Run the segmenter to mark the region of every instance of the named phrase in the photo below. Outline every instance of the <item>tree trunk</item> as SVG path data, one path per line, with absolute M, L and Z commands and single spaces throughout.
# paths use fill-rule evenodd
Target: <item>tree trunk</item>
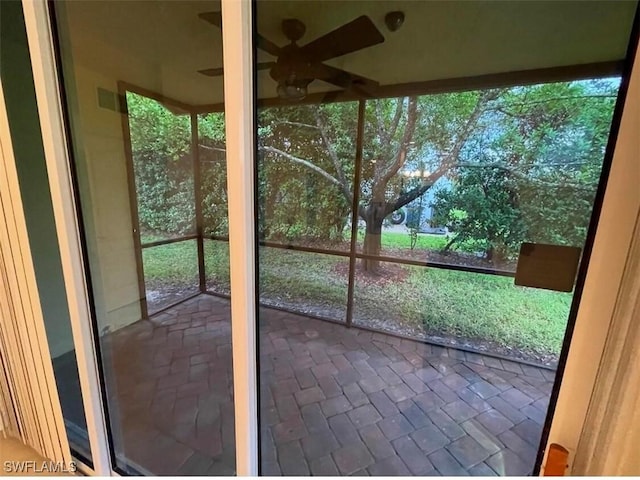
M 488 261 L 493 261 L 495 250 L 492 244 L 490 244 L 488 248 L 485 251 L 485 257 L 487 260 Z
M 366 225 L 363 251 L 364 255 L 379 256 L 381 248 L 381 234 L 384 217 L 384 205 L 377 206 L 371 205 L 367 208 L 364 219 Z M 374 274 L 379 268 L 380 261 L 372 259 L 362 259 L 363 270 Z

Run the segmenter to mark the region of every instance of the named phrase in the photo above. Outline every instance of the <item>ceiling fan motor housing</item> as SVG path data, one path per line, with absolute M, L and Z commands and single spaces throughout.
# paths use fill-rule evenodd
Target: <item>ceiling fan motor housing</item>
M 270 75 L 274 80 L 278 81 L 294 76 L 298 79 L 307 78 L 311 81 L 314 78 L 312 68 L 313 64 L 306 59 L 300 52 L 300 48 L 297 44 L 293 43 L 283 47 L 276 63 L 270 71 Z
M 295 42 L 301 39 L 304 35 L 306 31 L 306 27 L 303 22 L 297 19 L 284 19 L 281 24 L 281 27 L 284 34 L 290 41 Z

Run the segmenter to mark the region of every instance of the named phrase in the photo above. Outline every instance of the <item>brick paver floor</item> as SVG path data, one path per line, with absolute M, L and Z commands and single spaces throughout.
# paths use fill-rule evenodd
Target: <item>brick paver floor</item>
M 555 372 L 490 357 L 411 341 L 265 308 L 260 314 L 260 367 L 262 466 L 264 475 L 527 475 L 531 472 Z M 229 311 L 229 301 L 204 294 L 144 321 L 126 327 L 108 337 L 107 381 L 112 415 L 123 431 L 113 431 L 116 449 L 141 469 L 157 474 L 229 475 L 234 472 L 234 426 Z

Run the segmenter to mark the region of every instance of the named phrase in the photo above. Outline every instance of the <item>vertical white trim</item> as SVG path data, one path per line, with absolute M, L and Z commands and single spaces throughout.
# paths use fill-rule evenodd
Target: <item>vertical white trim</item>
M 254 214 L 254 124 L 251 4 L 250 0 L 222 0 L 224 82 L 229 225 L 232 332 L 235 417 L 236 453 L 237 474 L 242 476 L 257 475 L 258 471 L 257 366 L 256 362 L 255 249 Z
M 640 90 L 640 50 L 636 54 L 635 63 L 625 104 L 609 177 L 577 318 L 547 445 L 559 443 L 570 451 L 569 463 L 573 462 L 585 421 L 590 400 L 596 384 L 596 377 L 614 312 L 633 235 L 634 223 L 640 209 L 640 174 L 638 128 Z M 605 444 L 598 448 L 608 448 Z
M 12 366 L 12 381 L 20 384 L 15 386 L 19 393 L 16 397 L 25 429 L 23 433 L 24 440 L 46 457 L 69 464 L 71 460 L 46 334 L 29 242 L 12 144 L 2 86 L 0 81 L 0 270 L 3 301 L 0 311 L 1 348 L 6 349 L 7 358 Z
M 46 0 L 23 0 L 24 15 L 32 63 L 34 80 L 53 207 L 66 290 L 77 363 L 94 469 L 98 475 L 107 476 L 111 474 L 111 469 L 107 433 L 98 372 L 96 352 L 91 324 L 91 317 L 83 265 L 83 260 L 73 193 L 65 132 L 62 113 L 62 104 L 59 92 L 53 42 Z
M 640 140 L 637 135 L 640 128 L 640 53 L 639 49 L 627 97 L 614 161 L 624 170 L 624 178 L 636 191 L 628 190 L 632 195 L 619 199 L 627 203 L 631 213 L 635 205 L 635 232 L 631 234 L 631 245 L 624 275 L 621 280 L 619 292 L 594 388 L 577 451 L 573 474 L 582 475 L 628 475 L 639 473 L 637 465 L 634 471 L 628 467 L 634 462 L 640 466 L 640 461 L 635 453 L 638 449 L 640 412 L 640 330 L 640 194 L 638 187 L 640 183 Z M 625 231 L 633 225 L 633 219 L 623 220 Z
M 637 475 L 640 471 L 640 460 L 637 453 L 640 436 L 640 330 L 640 249 L 640 214 L 636 222 L 635 234 L 614 316 L 607 341 L 605 351 L 596 382 L 596 386 L 576 455 L 576 460 L 572 474 L 585 475 Z

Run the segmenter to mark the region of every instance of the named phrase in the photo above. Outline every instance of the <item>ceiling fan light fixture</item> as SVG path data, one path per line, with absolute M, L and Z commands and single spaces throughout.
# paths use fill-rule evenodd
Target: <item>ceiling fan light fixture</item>
M 308 93 L 307 86 L 308 82 L 302 81 L 288 80 L 284 80 L 279 82 L 277 88 L 277 92 L 278 96 L 282 99 L 294 101 L 298 101 L 304 99 Z

